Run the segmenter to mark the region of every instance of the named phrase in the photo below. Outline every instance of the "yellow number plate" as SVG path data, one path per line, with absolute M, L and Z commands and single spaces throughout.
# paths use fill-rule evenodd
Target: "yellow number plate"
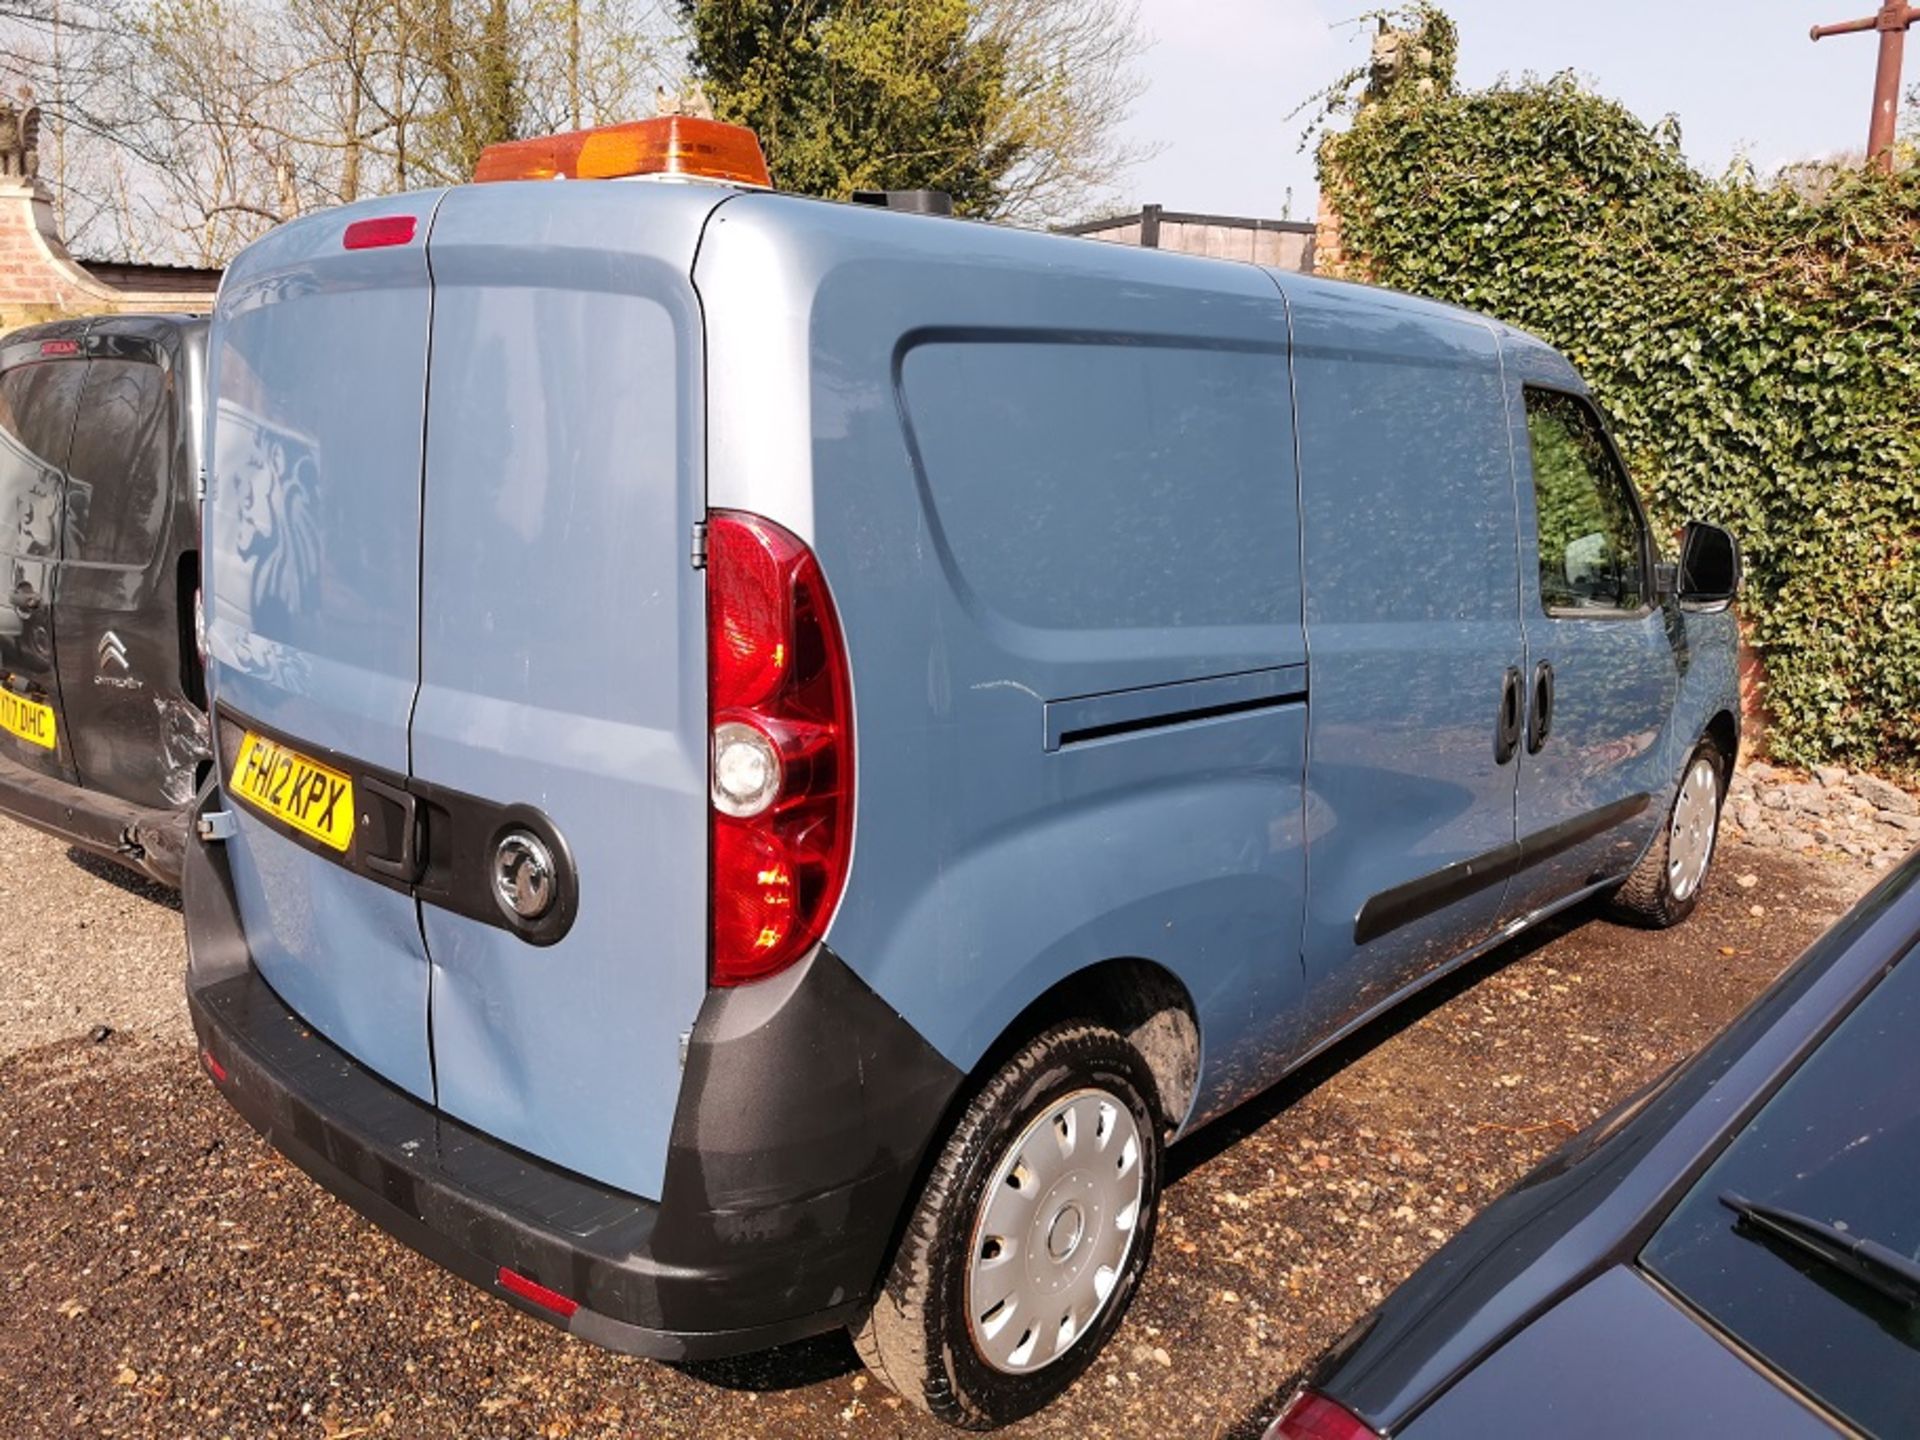
M 250 731 L 244 734 L 229 781 L 234 791 L 259 809 L 339 852 L 349 850 L 353 837 L 356 811 L 351 780 L 344 774 Z
M 0 728 L 36 746 L 50 750 L 56 748 L 56 723 L 54 710 L 48 706 L 9 691 L 0 690 Z

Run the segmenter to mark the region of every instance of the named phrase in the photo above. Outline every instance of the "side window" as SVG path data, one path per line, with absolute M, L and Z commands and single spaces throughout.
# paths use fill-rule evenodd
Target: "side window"
M 1526 404 L 1538 522 L 1541 598 L 1548 611 L 1631 611 L 1640 608 L 1647 598 L 1644 533 L 1636 504 L 1595 412 L 1579 398 L 1561 392 L 1527 389 Z
M 82 423 L 75 430 L 68 472 L 66 556 L 70 560 L 135 567 L 146 565 L 154 553 L 167 513 L 172 438 L 166 374 L 156 365 L 135 361 L 97 358 L 91 362 L 81 400 Z

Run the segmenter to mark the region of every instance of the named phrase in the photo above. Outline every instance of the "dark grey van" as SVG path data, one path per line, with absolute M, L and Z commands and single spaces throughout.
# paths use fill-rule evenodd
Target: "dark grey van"
M 199 581 L 198 490 L 206 319 L 183 316 L 122 316 L 66 321 L 17 330 L 0 339 L 0 810 L 171 886 L 179 881 L 186 809 L 209 755 L 194 615 Z

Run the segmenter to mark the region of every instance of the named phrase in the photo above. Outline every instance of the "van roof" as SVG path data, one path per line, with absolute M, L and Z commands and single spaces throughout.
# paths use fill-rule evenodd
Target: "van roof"
M 1380 308 L 1414 315 L 1463 319 L 1487 325 L 1512 347 L 1545 352 L 1565 363 L 1565 358 L 1544 339 L 1484 312 L 1360 281 L 1265 267 L 1288 296 L 1339 289 L 1361 289 L 1378 298 Z
M 163 346 L 169 346 L 208 329 L 208 316 L 182 313 L 100 315 L 63 319 L 17 328 L 0 335 L 0 342 L 8 345 L 43 339 L 80 339 L 92 334 L 124 336 L 147 339 Z
M 1164 280 L 1173 270 L 1182 270 L 1188 283 L 1204 286 L 1208 275 L 1219 275 L 1223 292 L 1236 289 L 1233 280 L 1257 269 L 1270 276 L 1289 301 L 1315 294 L 1362 291 L 1382 310 L 1424 320 L 1464 320 L 1487 326 L 1511 346 L 1535 353 L 1544 368 L 1564 372 L 1569 387 L 1586 388 L 1566 358 L 1542 339 L 1483 312 L 1359 281 L 1309 275 L 1239 260 L 1120 245 L 1057 231 L 1037 231 L 956 217 L 920 215 L 781 192 L 739 192 L 716 209 L 716 218 L 750 205 L 771 228 L 802 232 L 832 232 L 852 236 L 869 227 L 892 229 L 894 236 L 924 241 L 931 236 L 956 236 L 956 247 L 996 259 L 1060 266 L 1070 254 L 1083 263 L 1075 268 Z

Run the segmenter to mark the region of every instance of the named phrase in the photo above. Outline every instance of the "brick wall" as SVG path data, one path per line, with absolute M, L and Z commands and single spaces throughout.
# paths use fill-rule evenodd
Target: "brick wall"
M 1315 268 L 1325 274 L 1343 276 L 1346 257 L 1341 240 L 1340 217 L 1323 193 L 1320 202 L 1314 241 Z
M 34 179 L 0 179 L 0 330 L 63 316 L 125 312 L 204 311 L 210 308 L 218 271 L 143 269 L 139 267 L 101 267 L 111 279 L 96 274 L 70 255 L 55 226 L 50 194 Z

